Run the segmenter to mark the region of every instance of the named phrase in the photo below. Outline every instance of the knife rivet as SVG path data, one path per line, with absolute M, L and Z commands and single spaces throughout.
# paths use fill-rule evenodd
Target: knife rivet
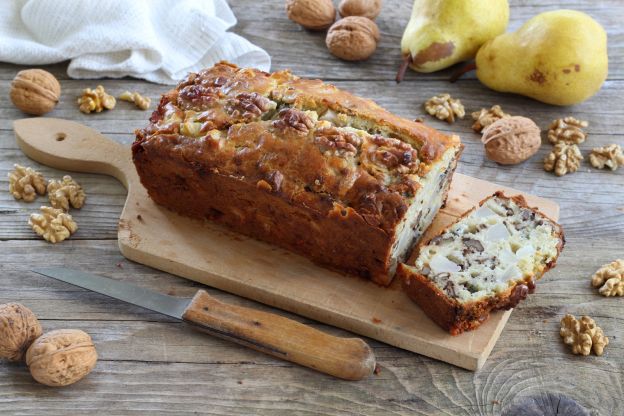
M 61 132 L 59 133 L 57 133 L 55 137 L 56 141 L 62 141 L 67 137 L 65 133 Z

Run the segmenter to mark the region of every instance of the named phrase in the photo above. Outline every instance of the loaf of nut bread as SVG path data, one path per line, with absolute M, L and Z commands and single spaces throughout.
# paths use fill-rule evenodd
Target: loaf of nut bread
M 533 208 L 529 208 L 521 195 L 509 198 L 499 192 L 481 202 L 480 206 L 467 212 L 457 221 L 428 242 L 419 245 L 414 265 L 400 264 L 398 272 L 407 294 L 419 305 L 430 318 L 453 335 L 476 328 L 486 320 L 492 310 L 512 308 L 534 291 L 536 281 L 548 270 L 553 267 L 564 245 L 564 236 L 560 226 Z
M 328 267 L 368 277 L 383 286 L 390 283 L 398 261 L 403 261 L 444 203 L 452 174 L 462 147 L 458 137 L 445 135 L 420 123 L 400 118 L 386 111 L 371 101 L 357 97 L 319 80 L 300 79 L 287 71 L 268 73 L 223 62 L 191 75 L 163 96 L 147 127 L 136 132 L 136 140 L 132 147 L 133 159 L 141 181 L 155 202 L 183 215 L 216 221 L 236 231 L 294 251 Z

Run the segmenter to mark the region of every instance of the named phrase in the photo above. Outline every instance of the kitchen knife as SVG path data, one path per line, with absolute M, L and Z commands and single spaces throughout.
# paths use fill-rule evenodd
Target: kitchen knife
M 374 371 L 376 363 L 372 350 L 362 339 L 335 337 L 290 319 L 277 315 L 244 307 L 225 304 L 212 297 L 205 290 L 200 290 L 191 298 L 181 298 L 165 295 L 124 282 L 80 271 L 63 268 L 37 268 L 33 272 L 50 277 L 181 320 L 199 330 L 284 360 L 293 362 L 339 378 L 350 380 L 360 380 L 370 375 Z

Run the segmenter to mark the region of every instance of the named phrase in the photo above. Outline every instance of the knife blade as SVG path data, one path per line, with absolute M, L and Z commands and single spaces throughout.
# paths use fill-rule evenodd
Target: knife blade
M 121 281 L 81 271 L 58 267 L 56 268 L 36 268 L 33 272 L 77 286 L 181 320 L 201 331 L 248 347 L 275 357 L 299 364 L 336 377 L 348 380 L 360 380 L 372 374 L 377 364 L 372 350 L 362 339 L 336 337 L 282 316 L 239 306 L 222 303 L 203 290 L 199 290 L 193 298 L 180 298 L 166 295 Z

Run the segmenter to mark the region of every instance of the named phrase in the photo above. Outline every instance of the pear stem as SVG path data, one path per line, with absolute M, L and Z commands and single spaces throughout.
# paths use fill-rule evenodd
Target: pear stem
M 404 58 L 398 70 L 396 77 L 396 84 L 400 83 L 403 79 L 406 71 L 409 65 L 412 61 L 412 58 L 410 53 L 408 53 Z
M 460 68 L 452 74 L 449 80 L 452 83 L 454 83 L 466 73 L 477 69 L 476 64 L 477 63 L 470 63 Z

